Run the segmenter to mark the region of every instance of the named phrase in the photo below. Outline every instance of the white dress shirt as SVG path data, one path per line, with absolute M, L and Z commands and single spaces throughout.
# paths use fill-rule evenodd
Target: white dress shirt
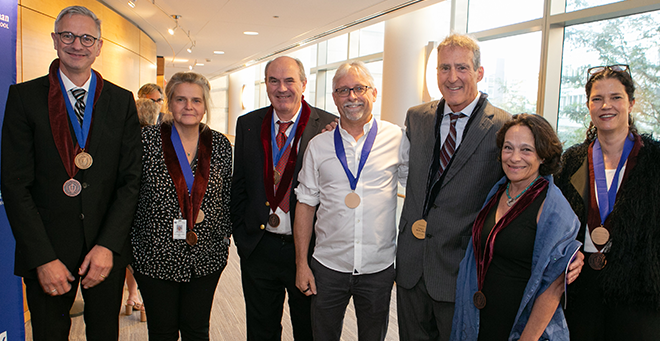
M 91 83 L 91 75 L 83 85 L 82 87 L 75 85 L 60 69 L 59 71 L 60 75 L 65 89 L 66 89 L 67 94 L 72 107 L 76 107 L 75 106 L 77 100 L 71 91 L 80 87 L 86 91 L 83 98 L 84 102 L 86 105 L 89 92 L 89 88 Z
M 334 131 L 322 133 L 311 140 L 306 150 L 302 167 L 298 177 L 299 185 L 296 189 L 298 201 L 311 206 L 319 205 L 316 215 L 317 219 L 315 227 L 316 241 L 313 257 L 324 266 L 338 272 L 358 274 L 367 274 L 379 272 L 393 264 L 396 250 L 396 214 L 398 181 L 405 187 L 408 171 L 408 160 L 409 142 L 402 128 L 385 121 L 378 121 L 378 131 L 371 151 L 365 164 L 355 190 L 361 200 L 360 205 L 354 209 L 348 208 L 344 202 L 346 195 L 351 192 L 349 180 L 335 152 L 334 141 Z M 356 141 L 341 125 L 337 126 L 341 134 L 348 166 L 353 175 L 357 175 L 357 170 L 365 140 L 374 122 L 373 117 L 364 127 L 364 135 Z
M 461 142 L 464 131 L 468 121 L 476 106 L 481 95 L 478 91 L 477 97 L 467 106 L 462 110 L 454 114 L 462 113 L 467 116 L 459 117 L 456 123 L 456 140 L 455 149 L 457 149 Z M 440 127 L 441 145 L 443 144 L 446 138 L 449 133 L 450 125 L 450 119 L 449 114 L 454 113 L 445 101 L 441 125 Z
M 278 205 L 275 212 L 272 212 L 272 206 L 271 208 L 271 212 L 279 216 L 280 222 L 279 226 L 275 227 L 270 226 L 270 224 L 266 224 L 266 231 L 273 232 L 271 233 L 290 235 L 292 234 L 292 229 L 290 215 L 290 211 L 285 213 Z M 300 114 L 302 109 L 302 105 L 301 104 L 298 110 L 291 120 L 287 121 L 282 121 L 273 109 L 273 120 L 275 127 L 275 134 L 277 134 L 279 130 L 279 124 L 276 122 L 281 121 L 282 123 L 291 122 L 295 122 Z M 294 125 L 292 123 L 287 129 L 285 133 L 287 137 L 291 134 Z M 299 154 L 298 157 L 302 157 L 304 156 Z M 290 143 L 293 143 L 294 139 L 292 139 Z

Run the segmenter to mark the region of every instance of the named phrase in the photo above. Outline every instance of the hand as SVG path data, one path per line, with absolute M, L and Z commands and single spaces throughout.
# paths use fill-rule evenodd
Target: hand
M 97 285 L 103 281 L 109 274 L 113 266 L 113 254 L 111 250 L 99 245 L 95 245 L 85 257 L 79 271 L 80 276 L 86 275 L 81 282 L 83 288 L 88 289 Z
M 578 251 L 575 256 L 575 258 L 571 263 L 569 266 L 568 279 L 568 284 L 570 284 L 574 282 L 578 277 L 584 264 L 584 255 L 582 252 Z
M 43 265 L 37 267 L 37 273 L 39 282 L 45 293 L 54 296 L 62 295 L 68 292 L 71 288 L 70 282 L 76 280 L 63 263 L 58 259 L 57 259 Z
M 324 129 L 323 128 L 322 133 L 328 131 L 333 131 L 336 127 L 338 124 L 339 120 L 337 117 L 334 121 L 326 125 Z
M 310 268 L 306 265 L 302 266 L 298 266 L 296 273 L 296 286 L 301 292 L 307 296 L 316 295 L 317 293 L 314 277 Z

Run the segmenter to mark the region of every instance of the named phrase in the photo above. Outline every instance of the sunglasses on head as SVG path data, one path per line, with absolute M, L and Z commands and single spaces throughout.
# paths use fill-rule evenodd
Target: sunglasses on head
M 608 69 L 615 72 L 627 72 L 631 77 L 631 73 L 630 66 L 625 64 L 614 64 L 616 65 L 600 66 L 592 67 L 587 70 L 587 76 L 588 79 L 593 75 Z

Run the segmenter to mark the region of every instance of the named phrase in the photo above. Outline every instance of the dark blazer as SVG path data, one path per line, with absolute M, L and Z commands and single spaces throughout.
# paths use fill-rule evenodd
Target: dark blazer
M 404 204 L 399 227 L 397 255 L 397 285 L 407 289 L 414 287 L 423 275 L 428 294 L 436 301 L 454 302 L 455 298 L 455 290 L 460 261 L 464 258 L 466 248 L 471 236 L 471 227 L 491 188 L 503 175 L 501 164 L 497 159 L 499 151 L 496 145 L 495 135 L 502 125 L 512 117 L 508 113 L 493 106 L 486 100 L 480 111 L 473 113 L 474 117 L 467 132 L 453 157 L 433 206 L 427 219 L 426 238 L 422 240 L 415 238 L 411 231 L 412 224 L 422 217 L 429 169 L 432 161 L 435 142 L 434 129 L 439 100 L 409 108 L 406 119 L 406 130 L 410 143 L 409 173 Z
M 89 152 L 93 158 L 93 164 L 88 170 L 79 170 L 75 177 L 82 185 L 82 193 L 72 198 L 63 194 L 62 185 L 69 179 L 55 144 L 51 130 L 48 111 L 49 78 L 45 76 L 10 87 L 2 132 L 2 193 L 8 218 L 16 241 L 15 275 L 36 279 L 36 267 L 57 259 L 63 262 L 72 274 L 77 274 L 82 255 L 98 244 L 113 250 L 115 266 L 124 266 L 131 260 L 129 233 L 137 202 L 141 170 L 141 147 L 139 123 L 133 96 L 130 92 L 104 80 L 103 87 L 94 108 L 92 128 L 89 137 Z M 72 140 L 77 141 L 69 124 Z
M 269 107 L 265 107 L 254 111 L 238 118 L 236 129 L 234 167 L 231 201 L 231 218 L 233 226 L 233 235 L 241 258 L 248 258 L 262 237 L 270 212 L 270 207 L 266 205 L 267 200 L 263 176 L 264 153 L 260 135 L 262 123 Z M 297 176 L 301 168 L 304 154 L 308 143 L 313 137 L 321 132 L 327 124 L 335 120 L 336 116 L 317 108 L 310 106 L 311 110 L 309 121 L 300 140 L 300 145 L 290 195 L 290 216 L 293 224 L 297 199 L 294 190 L 298 184 Z

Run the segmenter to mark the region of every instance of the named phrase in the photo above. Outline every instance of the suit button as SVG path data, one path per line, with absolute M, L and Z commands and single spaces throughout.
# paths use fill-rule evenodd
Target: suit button
M 82 188 L 86 189 L 88 186 L 89 185 L 85 182 L 83 183 L 82 184 Z
M 82 212 L 80 215 L 80 219 L 83 220 L 84 219 L 84 215 Z
M 266 206 L 270 206 L 270 204 L 267 200 L 265 203 Z
M 431 239 L 433 236 L 434 235 L 428 234 L 427 233 L 426 238 Z
M 265 229 L 265 225 L 261 224 L 263 225 L 260 225 L 260 229 L 263 230 Z

